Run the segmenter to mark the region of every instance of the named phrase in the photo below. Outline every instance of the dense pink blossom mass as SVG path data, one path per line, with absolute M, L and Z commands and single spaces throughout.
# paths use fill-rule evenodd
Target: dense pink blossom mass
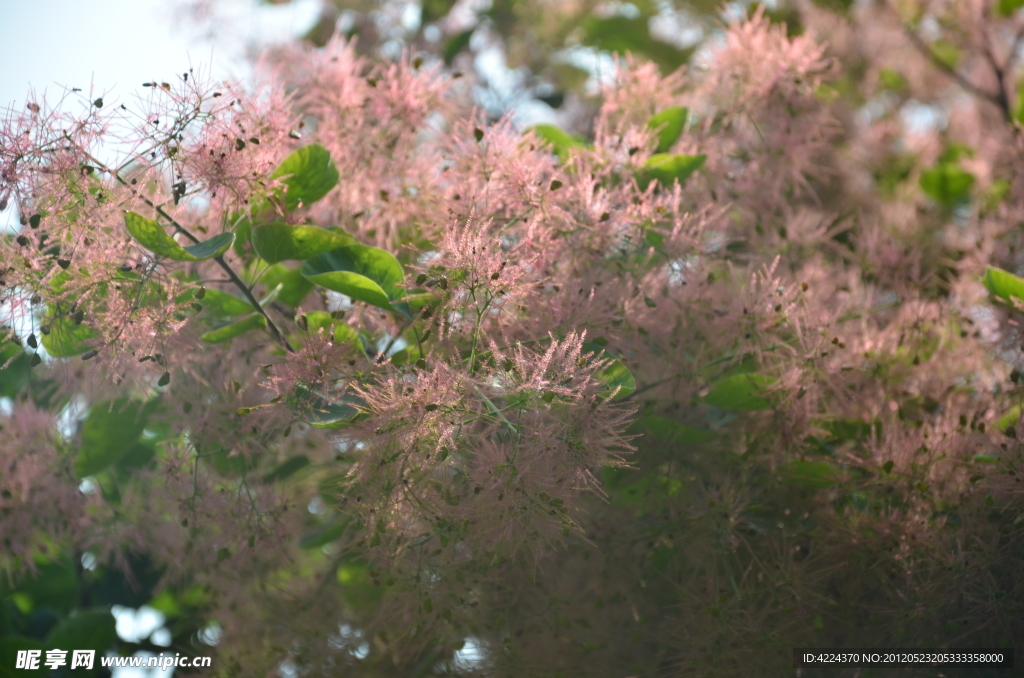
M 434 57 L 372 58 L 343 36 L 320 48 L 294 45 L 263 56 L 258 87 L 209 83 L 193 72 L 146 84 L 133 102 L 91 101 L 76 92 L 6 113 L 0 121 L 0 204 L 21 216 L 19 229 L 0 238 L 0 557 L 15 618 L 28 620 L 44 598 L 18 592 L 43 578 L 72 572 L 59 630 L 115 602 L 96 583 L 115 579 L 176 622 L 173 649 L 194 654 L 214 622 L 221 635 L 208 676 L 423 675 L 428 671 L 511 676 L 783 675 L 796 646 L 998 644 L 1019 637 L 1023 588 L 1009 568 L 1021 554 L 1019 346 L 1021 137 L 1004 82 L 986 81 L 983 62 L 952 67 L 860 4 L 861 19 L 842 23 L 821 7 L 804 8 L 808 31 L 792 37 L 761 8 L 733 23 L 686 68 L 666 75 L 651 63 L 623 58 L 578 135 L 548 124 L 520 130 L 511 114 L 494 120 L 472 104 L 472 81 Z M 892 101 L 952 87 L 944 128 L 900 119 Z M 848 105 L 852 72 L 891 87 L 856 111 Z M 474 665 L 458 664 L 468 638 L 478 650 Z M 17 643 L 59 640 L 22 630 Z

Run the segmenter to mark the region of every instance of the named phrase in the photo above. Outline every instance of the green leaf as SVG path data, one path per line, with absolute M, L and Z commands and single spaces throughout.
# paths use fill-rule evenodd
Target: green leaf
M 663 442 L 690 445 L 705 443 L 716 438 L 715 432 L 686 425 L 663 417 L 650 415 L 642 417 L 635 423 L 638 430 L 644 431 L 655 439 Z
M 554 125 L 546 124 L 538 124 L 529 129 L 543 140 L 550 144 L 556 155 L 564 162 L 568 159 L 569 150 L 573 148 L 589 148 L 590 146 L 583 137 L 572 135 Z
M 631 373 L 625 366 L 606 350 L 607 341 L 600 337 L 584 342 L 582 349 L 583 353 L 594 352 L 593 360 L 604 360 L 610 362 L 595 375 L 596 379 L 603 384 L 605 388 L 601 393 L 605 397 L 610 396 L 614 389 L 619 388 L 615 399 L 629 397 L 636 389 L 635 379 Z
M 725 377 L 713 383 L 710 392 L 701 399 L 705 403 L 719 408 L 737 411 L 750 411 L 771 409 L 771 405 L 764 397 L 766 390 L 775 380 L 770 376 L 748 373 L 740 373 Z
M 271 175 L 271 179 L 281 178 L 286 187 L 284 202 L 286 209 L 293 210 L 300 205 L 308 206 L 323 197 L 338 183 L 339 175 L 329 153 L 324 147 L 317 144 L 310 144 L 291 153 Z
M 471 38 L 476 27 L 460 32 L 447 41 L 444 46 L 442 52 L 442 56 L 446 64 L 450 65 L 456 55 L 469 46 Z
M 658 145 L 655 153 L 662 154 L 667 153 L 680 138 L 689 116 L 689 110 L 685 107 L 673 106 L 651 117 L 647 123 L 648 128 L 658 131 Z
M 41 342 L 48 353 L 54 357 L 71 357 L 85 352 L 89 347 L 86 342 L 98 336 L 98 333 L 85 323 L 76 325 L 68 316 L 51 317 L 43 322 L 50 326 L 50 333 L 41 335 Z
M 310 460 L 304 455 L 299 455 L 294 457 L 289 458 L 268 474 L 264 475 L 262 479 L 264 484 L 269 484 L 277 481 L 286 479 L 301 469 L 310 464 Z
M 313 427 L 323 429 L 333 429 L 345 427 L 364 417 L 357 407 L 362 401 L 354 396 L 346 395 L 333 402 L 328 402 L 322 397 L 306 387 L 300 386 L 295 389 L 294 397 L 289 404 L 295 413 L 306 420 Z
M 262 280 L 266 285 L 268 289 L 273 289 L 280 285 L 281 289 L 278 295 L 278 301 L 292 308 L 297 308 L 309 292 L 313 289 L 314 285 L 303 276 L 298 268 L 290 268 L 282 264 L 273 264 L 263 275 Z
M 291 225 L 283 223 L 274 223 L 254 228 L 251 233 L 251 241 L 254 249 L 260 257 L 269 263 L 276 263 L 286 260 L 305 260 L 317 254 L 348 245 L 355 244 L 355 240 L 346 234 L 308 225 Z
M 220 444 L 215 444 L 209 447 L 203 446 L 202 451 L 203 459 L 209 463 L 219 474 L 226 476 L 237 476 L 246 473 L 252 468 L 256 466 L 257 461 L 256 457 L 248 457 Z
M 1024 301 L 1024 279 L 1009 272 L 998 268 L 988 267 L 982 280 L 983 285 L 992 295 L 1006 299 L 1016 298 Z
M 39 641 L 27 638 L 11 636 L 0 639 L 0 678 L 20 678 L 24 676 L 47 675 L 44 663 L 46 645 Z M 15 669 L 18 651 L 37 650 L 42 651 L 38 670 Z M 98 660 L 94 663 L 99 664 Z
M 1019 405 L 1015 405 L 1002 416 L 996 423 L 998 430 L 1005 432 L 1010 426 L 1016 426 L 1020 418 L 1022 407 Z
M 819 461 L 794 461 L 782 466 L 779 470 L 779 474 L 787 485 L 807 489 L 822 489 L 833 486 L 841 479 L 842 473 L 835 467 L 825 462 Z
M 362 245 L 349 245 L 316 255 L 307 261 L 301 269 L 302 275 L 315 284 L 383 309 L 408 315 L 408 310 L 391 304 L 402 297 L 403 291 L 397 286 L 405 279 L 402 267 L 394 256 L 384 250 Z
M 108 609 L 95 609 L 76 613 L 62 620 L 50 632 L 47 638 L 47 643 L 50 648 L 66 650 L 78 649 L 87 650 L 95 650 L 98 656 L 101 656 L 116 643 L 118 638 L 115 627 L 115 619 Z M 94 663 L 94 669 L 99 666 L 98 658 Z M 70 666 L 70 652 L 68 656 Z
M 336 319 L 329 313 L 322 311 L 314 311 L 305 314 L 308 332 L 315 335 L 322 328 L 330 329 L 333 324 L 334 328 L 332 338 L 335 343 L 354 342 L 358 341 L 358 332 L 353 328 L 340 320 Z
M 29 384 L 29 356 L 22 348 L 9 341 L 1 341 L 0 346 L 0 398 L 15 398 Z
M 883 68 L 879 73 L 879 83 L 886 89 L 900 94 L 908 90 L 909 85 L 905 77 L 899 72 L 890 68 Z
M 319 532 L 308 535 L 302 538 L 299 543 L 300 548 L 307 549 L 317 548 L 333 542 L 342 536 L 349 525 L 349 521 L 343 520 L 330 525 Z
M 149 464 L 154 457 L 156 451 L 153 445 L 141 442 L 135 442 L 127 451 L 114 465 L 117 471 L 119 471 L 122 477 L 129 475 L 133 470 L 141 468 Z
M 411 344 L 391 355 L 391 363 L 396 366 L 414 363 L 424 357 L 418 345 Z
M 1024 6 L 1024 0 L 999 0 L 996 6 L 996 10 L 999 15 L 1003 17 L 1008 17 L 1015 13 L 1019 9 Z
M 671 188 L 676 180 L 681 186 L 685 184 L 687 179 L 703 165 L 706 160 L 706 155 L 664 154 L 654 154 L 647 160 L 637 174 L 639 183 L 642 189 L 646 190 L 651 181 L 657 181 L 667 188 Z
M 148 414 L 155 408 L 157 401 L 153 400 L 148 403 L 123 399 L 98 403 L 91 408 L 82 425 L 81 432 L 81 444 L 75 460 L 75 469 L 77 478 L 81 479 L 104 470 L 121 459 L 138 440 L 144 430 Z
M 958 46 L 951 41 L 944 39 L 938 39 L 928 45 L 928 50 L 931 56 L 950 69 L 956 69 L 961 59 L 961 52 Z
M 672 45 L 654 38 L 650 33 L 649 26 L 650 15 L 642 15 L 633 17 L 620 16 L 600 17 L 592 14 L 583 20 L 580 26 L 584 36 L 583 41 L 585 45 L 596 47 L 600 50 L 623 55 L 627 52 L 646 56 L 656 63 L 664 75 L 674 72 L 688 61 L 693 49 L 679 49 Z
M 234 233 L 221 233 L 204 242 L 185 247 L 180 246 L 156 221 L 146 218 L 134 212 L 125 212 L 126 229 L 134 240 L 154 254 L 176 261 L 201 261 L 219 256 L 230 248 L 235 238 Z
M 253 314 L 241 320 L 218 328 L 202 334 L 200 338 L 209 343 L 218 343 L 230 340 L 246 332 L 256 329 L 264 329 L 266 326 L 266 319 L 263 315 L 257 314 Z
M 925 193 L 941 204 L 951 207 L 968 199 L 976 178 L 970 173 L 964 170 L 956 162 L 941 162 L 921 174 L 920 181 L 920 186 Z
M 204 312 L 215 317 L 223 318 L 249 314 L 255 310 L 250 303 L 231 294 L 214 289 L 207 289 L 202 301 Z

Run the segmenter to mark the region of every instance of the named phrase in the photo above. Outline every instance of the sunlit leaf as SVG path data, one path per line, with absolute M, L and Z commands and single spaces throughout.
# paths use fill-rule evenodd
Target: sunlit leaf
M 982 282 L 986 289 L 993 295 L 1007 300 L 1014 298 L 1024 301 L 1024 279 L 1009 272 L 1002 269 L 991 267 L 987 267 Z
M 923 191 L 938 202 L 947 206 L 953 206 L 968 199 L 972 188 L 975 182 L 975 177 L 963 169 L 956 162 L 941 162 L 922 173 L 920 179 L 920 185 Z
M 49 333 L 41 335 L 40 339 L 43 346 L 52 357 L 70 357 L 83 353 L 89 349 L 88 341 L 98 336 L 97 332 L 85 323 L 75 324 L 72 318 L 65 315 L 53 317 L 43 323 L 48 325 Z
M 570 134 L 561 129 L 556 126 L 549 124 L 538 124 L 529 129 L 531 131 L 548 143 L 563 162 L 568 158 L 569 150 L 573 148 L 588 148 L 589 146 L 585 139 L 579 136 Z
M 704 154 L 695 155 L 673 154 L 663 154 L 651 155 L 637 174 L 638 181 L 642 189 L 646 190 L 651 181 L 657 181 L 667 188 L 671 188 L 676 180 L 683 186 L 687 179 L 703 165 L 706 159 Z
M 658 132 L 658 143 L 655 153 L 662 154 L 667 153 L 680 138 L 689 116 L 689 108 L 673 106 L 651 117 L 647 123 L 647 127 Z
M 300 205 L 307 206 L 315 202 L 327 194 L 337 183 L 339 179 L 338 171 L 329 153 L 324 147 L 317 144 L 312 144 L 298 149 L 289 155 L 271 175 L 271 179 L 281 178 L 286 187 L 284 202 L 286 209 L 293 210 Z
M 307 225 L 291 225 L 283 223 L 274 223 L 255 228 L 251 232 L 251 241 L 254 249 L 261 258 L 270 263 L 276 263 L 286 260 L 305 260 L 317 254 L 347 245 L 355 244 L 355 239 L 343 233 Z
M 392 303 L 401 298 L 403 291 L 397 286 L 405 279 L 402 267 L 394 256 L 384 250 L 362 245 L 350 245 L 316 255 L 307 261 L 301 269 L 302 275 L 315 284 L 383 309 L 408 315 L 408 309 L 403 312 L 400 305 Z

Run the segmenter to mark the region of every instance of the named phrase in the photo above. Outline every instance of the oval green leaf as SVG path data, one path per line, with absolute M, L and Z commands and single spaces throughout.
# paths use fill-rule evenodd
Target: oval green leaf
M 609 353 L 605 349 L 607 341 L 600 337 L 584 342 L 582 349 L 583 353 L 594 352 L 593 360 L 611 361 L 594 376 L 605 387 L 600 394 L 607 397 L 617 388 L 616 399 L 629 397 L 636 389 L 635 379 L 629 370 Z
M 710 392 L 702 398 L 705 403 L 719 408 L 737 411 L 750 411 L 771 409 L 771 405 L 764 397 L 768 388 L 775 380 L 769 376 L 750 373 L 741 373 L 724 377 L 713 384 Z
M 975 182 L 975 176 L 961 168 L 956 162 L 942 162 L 922 173 L 920 180 L 920 186 L 924 192 L 938 202 L 950 207 L 967 200 L 970 196 L 970 192 Z
M 144 430 L 149 412 L 155 405 L 156 400 L 146 404 L 139 401 L 129 401 L 125 399 L 119 399 L 112 402 L 98 403 L 91 408 L 81 427 L 81 444 L 75 460 L 75 470 L 77 478 L 81 479 L 99 473 L 120 460 L 138 440 Z
M 703 165 L 706 160 L 706 155 L 665 154 L 661 153 L 653 155 L 647 160 L 638 174 L 638 181 L 642 189 L 646 190 L 651 181 L 657 181 L 667 188 L 671 188 L 676 180 L 681 186 L 685 184 L 687 179 Z
M 281 286 L 277 297 L 278 301 L 292 308 L 297 308 L 309 292 L 313 289 L 314 285 L 303 277 L 298 268 L 290 268 L 282 264 L 274 264 L 262 275 L 262 281 L 269 291 Z
M 235 238 L 234 233 L 221 233 L 206 241 L 186 247 L 180 245 L 155 221 L 144 217 L 134 212 L 125 212 L 125 223 L 127 231 L 135 241 L 154 254 L 176 261 L 201 261 L 219 256 L 230 248 Z
M 663 442 L 690 445 L 704 443 L 716 438 L 716 433 L 712 431 L 701 429 L 683 424 L 664 417 L 651 415 L 640 418 L 636 423 L 638 431 L 644 431 L 655 439 Z
M 294 395 L 290 403 L 291 409 L 313 427 L 323 429 L 331 429 L 342 428 L 356 422 L 365 416 L 356 407 L 362 403 L 361 399 L 351 395 L 346 395 L 333 402 L 329 402 L 305 386 L 300 386 L 295 389 Z
M 48 353 L 54 357 L 71 357 L 85 352 L 89 348 L 88 341 L 98 336 L 97 332 L 84 323 L 76 325 L 70 317 L 64 316 L 44 321 L 49 325 L 50 333 L 41 335 L 41 342 Z
M 287 260 L 305 260 L 317 254 L 355 243 L 353 238 L 343 233 L 307 225 L 291 225 L 283 223 L 274 223 L 254 228 L 251 233 L 251 241 L 254 249 L 260 257 L 269 263 L 276 263 Z
M 310 334 L 315 334 L 322 328 L 329 330 L 333 327 L 332 340 L 337 343 L 354 342 L 358 341 L 358 332 L 353 328 L 340 320 L 336 319 L 329 313 L 322 311 L 314 311 L 305 314 L 308 323 L 307 330 Z
M 350 524 L 346 519 L 332 524 L 319 532 L 308 535 L 302 538 L 299 543 L 300 548 L 307 549 L 318 548 L 334 541 L 342 536 Z
M 266 320 L 263 315 L 253 314 L 241 320 L 210 331 L 203 334 L 200 338 L 209 343 L 218 343 L 230 340 L 246 332 L 256 329 L 264 329 L 266 326 Z
M 324 147 L 317 144 L 312 144 L 298 149 L 289 155 L 271 175 L 271 179 L 281 178 L 286 187 L 284 202 L 286 209 L 293 210 L 302 205 L 307 206 L 323 197 L 338 183 L 339 174 L 328 151 Z
M 663 154 L 668 152 L 680 137 L 688 119 L 689 111 L 686 107 L 673 106 L 651 117 L 647 123 L 648 128 L 658 131 L 658 145 L 655 153 Z
M 1024 279 L 1009 272 L 998 268 L 987 267 L 982 283 L 991 294 L 1008 300 L 1012 297 L 1019 299 L 1024 300 Z
M 214 289 L 207 289 L 201 303 L 205 312 L 215 317 L 223 318 L 248 314 L 253 312 L 254 308 L 246 301 L 231 294 Z
M 115 644 L 118 639 L 115 627 L 115 619 L 108 609 L 94 609 L 79 612 L 63 619 L 52 629 L 46 640 L 50 648 L 60 649 L 93 650 L 101 655 Z
M 402 267 L 394 256 L 384 250 L 362 245 L 349 245 L 316 255 L 308 260 L 301 269 L 302 275 L 316 285 L 344 294 L 352 298 L 392 312 L 402 312 L 391 304 L 403 295 L 398 285 L 405 279 Z
M 538 124 L 529 129 L 548 144 L 550 144 L 555 153 L 563 162 L 567 159 L 570 149 L 575 148 L 589 148 L 589 144 L 581 137 L 574 135 L 568 133 L 556 126 L 549 124 Z

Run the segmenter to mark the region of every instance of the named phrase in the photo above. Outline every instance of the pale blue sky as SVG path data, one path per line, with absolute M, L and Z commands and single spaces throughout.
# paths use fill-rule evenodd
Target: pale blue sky
M 29 89 L 55 103 L 67 87 L 77 87 L 94 96 L 103 95 L 108 105 L 130 100 L 145 81 L 167 81 L 191 67 L 220 79 L 231 77 L 245 79 L 250 73 L 245 55 L 248 44 L 265 44 L 301 35 L 312 26 L 318 16 L 319 0 L 295 0 L 289 4 L 273 6 L 254 0 L 210 0 L 216 19 L 210 26 L 199 26 L 182 15 L 183 0 L 0 0 L 0 110 L 24 107 Z M 14 219 L 13 207 L 0 214 L 0 231 L 6 229 Z
M 66 85 L 112 92 L 115 98 L 125 97 L 144 81 L 166 80 L 192 66 L 208 69 L 218 78 L 247 75 L 244 56 L 247 41 L 271 41 L 299 35 L 316 21 L 318 0 L 297 0 L 287 5 L 271 6 L 252 0 L 212 0 L 216 15 L 228 20 L 215 24 L 211 35 L 180 16 L 183 3 L 166 0 L 0 0 L 0 108 L 23 105 L 30 86 L 55 98 Z

